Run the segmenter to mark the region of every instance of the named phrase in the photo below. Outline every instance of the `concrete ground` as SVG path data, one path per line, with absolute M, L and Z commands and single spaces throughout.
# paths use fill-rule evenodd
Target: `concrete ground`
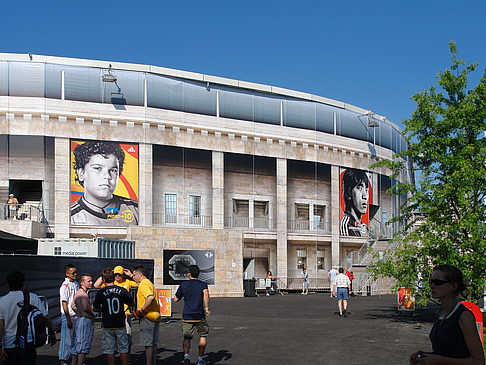
M 408 356 L 417 349 L 430 350 L 428 334 L 432 325 L 433 309 L 423 310 L 414 315 L 396 312 L 396 296 L 351 297 L 348 309 L 350 314 L 346 319 L 338 316 L 336 300 L 323 293 L 311 294 L 307 296 L 292 294 L 254 298 L 213 298 L 210 305 L 211 315 L 208 319 L 210 330 L 205 358 L 208 364 L 361 364 L 408 364 Z M 177 303 L 173 305 L 173 322 L 161 322 L 160 329 L 158 364 L 182 364 L 183 355 L 181 348 L 182 336 L 181 312 L 183 304 Z M 96 322 L 93 344 L 86 364 L 105 364 L 106 360 L 101 351 L 101 324 Z M 144 364 L 144 354 L 138 331 L 138 321 L 134 322 L 134 346 L 131 357 L 131 364 Z M 38 351 L 38 364 L 56 364 L 58 346 L 51 347 L 45 346 Z M 197 340 L 193 339 L 190 355 L 193 363 L 197 361 Z

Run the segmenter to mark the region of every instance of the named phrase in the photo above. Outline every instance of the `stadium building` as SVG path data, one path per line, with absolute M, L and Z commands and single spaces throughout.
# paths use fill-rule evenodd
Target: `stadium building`
M 379 115 L 345 103 L 306 93 L 265 85 L 148 65 L 18 54 L 0 54 L 0 230 L 30 238 L 51 238 L 50 256 L 75 251 L 74 244 L 96 238 L 134 242 L 134 257 L 155 260 L 155 282 L 158 287 L 171 287 L 182 280 L 186 266 L 197 261 L 215 296 L 243 296 L 243 279 L 266 277 L 271 270 L 282 288 L 295 289 L 301 288 L 300 272 L 304 266 L 309 272 L 311 290 L 329 289 L 327 273 L 334 265 L 352 267 L 357 275 L 370 261 L 369 249 L 384 253 L 389 238 L 398 227 L 388 222 L 398 214 L 404 199 L 385 192 L 397 182 L 386 169 L 370 169 L 371 164 L 406 149 L 406 143 L 398 127 Z M 14 209 L 7 203 L 11 193 L 19 200 Z M 368 284 L 366 274 L 362 273 L 360 287 Z M 401 175 L 399 181 L 407 181 L 409 176 Z

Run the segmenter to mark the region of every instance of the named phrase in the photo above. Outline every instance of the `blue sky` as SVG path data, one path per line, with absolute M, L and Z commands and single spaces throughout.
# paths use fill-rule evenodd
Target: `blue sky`
M 486 60 L 486 0 L 463 1 L 323 1 L 181 1 L 85 1 L 74 2 L 44 1 L 10 1 L 3 4 L 2 31 L 0 37 L 0 52 L 29 53 L 150 64 L 277 86 L 311 93 L 346 102 L 384 115 L 400 126 L 403 119 L 409 118 L 415 107 L 411 96 L 435 83 L 435 75 L 450 64 L 448 41 L 456 40 L 459 56 L 469 63 L 479 62 L 475 82 L 484 74 Z

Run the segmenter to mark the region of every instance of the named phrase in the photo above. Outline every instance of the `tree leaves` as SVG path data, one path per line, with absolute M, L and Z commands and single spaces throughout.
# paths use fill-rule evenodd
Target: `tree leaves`
M 476 300 L 484 295 L 486 280 L 486 146 L 484 134 L 486 130 L 486 72 L 476 87 L 470 88 L 468 84 L 469 75 L 477 69 L 477 63 L 466 66 L 464 61 L 456 58 L 457 47 L 453 41 L 450 46 L 452 65 L 437 76 L 437 85 L 418 93 L 412 97 L 417 106 L 410 119 L 404 121 L 406 127 L 404 134 L 408 143 L 408 151 L 395 155 L 392 161 L 381 161 L 371 167 L 388 167 L 396 178 L 406 167 L 399 157 L 407 157 L 411 162 L 414 176 L 419 176 L 416 183 L 402 182 L 389 191 L 396 194 L 407 194 L 408 202 L 402 209 L 402 216 L 395 218 L 407 222 L 397 238 L 400 243 L 393 255 L 377 263 L 372 272 L 376 275 L 387 275 L 396 278 L 400 284 L 412 287 L 420 286 L 427 295 L 429 288 L 424 284 L 434 265 L 446 263 L 459 266 L 469 284 L 471 299 Z

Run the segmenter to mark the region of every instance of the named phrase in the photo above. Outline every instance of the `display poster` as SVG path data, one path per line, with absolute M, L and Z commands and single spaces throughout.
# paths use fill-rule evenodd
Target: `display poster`
M 398 292 L 397 299 L 398 297 L 398 310 L 401 311 L 414 311 L 415 309 L 415 298 L 413 294 L 411 289 L 405 288 L 400 288 Z
M 65 265 L 70 264 L 75 265 L 79 277 L 81 273 L 87 273 L 91 275 L 94 282 L 99 277 L 102 270 L 107 267 L 114 267 L 120 265 L 131 270 L 136 266 L 142 265 L 146 268 L 147 276 L 153 283 L 154 273 L 154 260 L 142 259 L 105 258 L 97 257 L 67 256 L 20 255 L 0 255 L 0 279 L 0 296 L 7 294 L 9 289 L 6 279 L 8 273 L 12 271 L 21 269 L 25 276 L 25 289 L 29 291 L 35 292 L 38 296 L 46 298 L 48 305 L 48 314 L 52 321 L 55 328 L 61 326 L 59 291 L 60 286 L 65 279 Z M 95 293 L 89 295 L 95 295 L 96 289 L 89 289 Z M 131 292 L 132 295 L 137 292 L 132 289 Z
M 138 197 L 138 182 L 139 148 L 138 144 L 128 144 L 109 141 L 91 140 L 71 140 L 70 146 L 71 202 L 71 226 L 119 226 L 137 225 L 139 220 Z
M 163 281 L 164 285 L 177 285 L 188 279 L 187 274 L 190 265 L 197 265 L 200 270 L 199 279 L 208 284 L 214 284 L 214 251 L 210 250 L 163 250 L 163 257 L 164 279 Z
M 369 227 L 369 206 L 372 202 L 372 195 L 371 174 L 365 171 L 349 168 L 341 171 L 340 176 L 340 235 L 345 236 L 353 236 L 362 237 L 368 235 Z
M 166 317 L 170 317 L 171 315 L 171 303 L 172 305 L 171 297 L 172 299 L 171 290 L 169 289 L 157 289 L 156 288 L 159 301 L 160 311 L 161 316 Z

